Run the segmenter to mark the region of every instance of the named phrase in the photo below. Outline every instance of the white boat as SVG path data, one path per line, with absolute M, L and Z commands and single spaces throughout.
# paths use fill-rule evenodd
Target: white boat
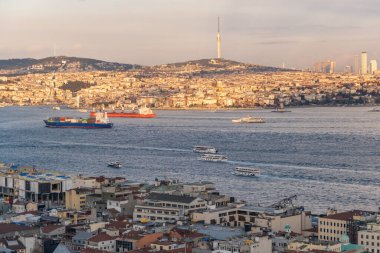
M 193 148 L 193 152 L 197 153 L 216 154 L 218 152 L 216 148 L 209 146 L 194 146 Z
M 260 176 L 260 169 L 256 168 L 246 167 L 236 167 L 234 171 L 233 170 L 232 174 L 238 176 L 257 177 Z
M 114 161 L 116 162 L 112 162 L 107 164 L 109 167 L 116 168 L 121 168 L 122 166 L 121 162 L 119 161 Z
M 60 107 L 58 106 L 56 106 L 51 109 L 55 110 L 60 110 Z
M 203 155 L 198 159 L 203 161 L 220 162 L 224 162 L 228 160 L 227 157 L 228 156 L 221 155 L 209 154 L 205 154 Z
M 249 116 L 245 117 L 237 119 L 232 120 L 233 123 L 265 123 L 265 121 L 261 118 L 257 118 Z
M 87 113 L 89 111 L 86 109 L 78 109 L 78 111 L 83 113 Z

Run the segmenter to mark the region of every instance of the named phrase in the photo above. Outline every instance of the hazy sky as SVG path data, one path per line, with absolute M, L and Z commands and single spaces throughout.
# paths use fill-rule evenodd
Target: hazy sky
M 0 59 L 33 57 L 41 58 L 53 55 L 55 44 L 57 55 L 78 56 L 119 62 L 149 65 L 215 57 L 216 53 L 217 16 L 221 17 L 222 54 L 224 58 L 265 65 L 278 66 L 285 62 L 286 66 L 301 68 L 311 65 L 317 61 L 331 59 L 337 61 L 338 66 L 352 65 L 353 55 L 367 50 L 370 59 L 380 60 L 380 0 L 0 0 Z

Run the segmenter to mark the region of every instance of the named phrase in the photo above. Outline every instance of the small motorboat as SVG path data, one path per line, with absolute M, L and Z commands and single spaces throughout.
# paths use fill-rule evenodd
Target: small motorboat
M 119 161 L 114 161 L 116 162 L 112 162 L 107 164 L 109 166 L 107 167 L 117 168 L 121 168 L 122 166 L 121 162 Z

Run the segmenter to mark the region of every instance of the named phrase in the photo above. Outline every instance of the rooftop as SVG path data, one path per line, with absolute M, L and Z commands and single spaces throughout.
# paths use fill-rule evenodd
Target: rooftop
M 88 239 L 88 241 L 92 242 L 96 242 L 109 241 L 116 239 L 116 237 L 111 236 L 105 233 L 100 233 Z
M 2 223 L 0 226 L 0 234 L 4 234 L 19 231 L 24 231 L 31 230 L 35 229 L 35 227 L 23 226 L 22 225 L 10 224 Z
M 340 220 L 344 221 L 349 220 L 353 220 L 354 216 L 367 216 L 371 213 L 370 212 L 357 210 L 352 210 L 354 211 L 350 211 L 334 214 L 324 217 L 321 218 L 325 219 Z
M 196 197 L 184 196 L 167 194 L 157 193 L 152 193 L 145 199 L 156 201 L 175 202 L 179 203 L 183 203 L 188 204 L 192 202 L 196 199 Z

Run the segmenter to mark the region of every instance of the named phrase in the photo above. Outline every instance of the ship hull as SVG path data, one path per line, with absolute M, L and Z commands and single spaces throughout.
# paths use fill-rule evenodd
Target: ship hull
M 148 114 L 130 113 L 121 113 L 107 112 L 107 116 L 110 118 L 152 118 L 156 117 L 156 114 Z M 90 115 L 92 117 L 94 117 L 96 114 L 96 112 L 91 112 Z
M 113 127 L 113 123 L 80 123 L 62 122 L 55 122 L 44 120 L 46 127 L 53 128 L 75 128 L 94 129 L 107 128 L 111 128 Z

